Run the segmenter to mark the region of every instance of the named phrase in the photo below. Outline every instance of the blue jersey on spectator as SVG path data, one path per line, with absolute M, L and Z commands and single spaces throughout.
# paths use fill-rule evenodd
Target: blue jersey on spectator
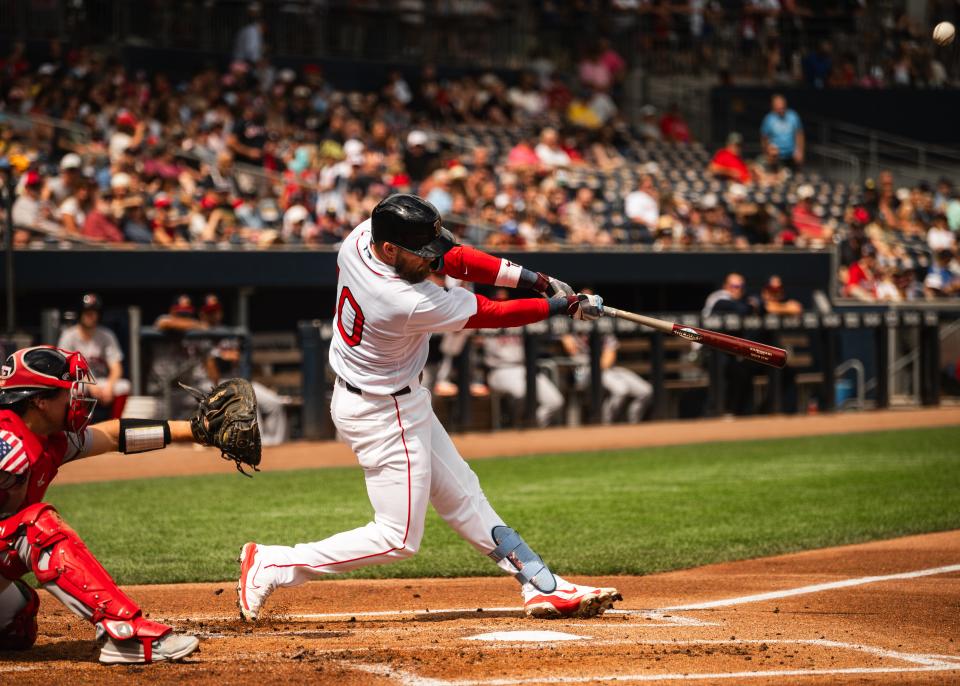
M 777 146 L 781 157 L 791 157 L 795 150 L 796 134 L 804 129 L 799 117 L 795 111 L 788 109 L 782 117 L 773 112 L 768 113 L 764 119 L 761 128 L 761 134 Z

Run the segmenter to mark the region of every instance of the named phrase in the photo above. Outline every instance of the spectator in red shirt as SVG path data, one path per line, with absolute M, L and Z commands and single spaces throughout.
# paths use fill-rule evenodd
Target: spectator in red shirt
M 741 154 L 742 135 L 735 132 L 728 135 L 725 147 L 716 153 L 709 164 L 708 171 L 713 175 L 744 183 L 749 183 L 751 179 L 751 174 Z
M 876 248 L 870 243 L 863 246 L 860 259 L 850 266 L 844 290 L 846 296 L 869 302 L 875 301 L 877 284 L 876 275 Z
M 681 143 L 689 143 L 692 139 L 689 127 L 678 107 L 677 103 L 672 103 L 664 114 L 660 121 L 660 126 L 664 140 Z
M 791 221 L 798 235 L 804 243 L 822 243 L 830 238 L 831 232 L 822 222 L 813 210 L 812 201 L 815 191 L 809 184 L 804 184 L 797 189 L 798 201 L 791 211 Z
M 111 211 L 112 194 L 108 192 L 101 194 L 91 189 L 95 196 L 93 208 L 86 216 L 82 230 L 82 235 L 86 238 L 94 241 L 114 243 L 120 243 L 125 241 L 123 233 L 113 221 Z

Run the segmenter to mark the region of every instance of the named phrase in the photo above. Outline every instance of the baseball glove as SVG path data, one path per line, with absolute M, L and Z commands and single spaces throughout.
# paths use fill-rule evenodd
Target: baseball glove
M 252 385 L 244 379 L 234 378 L 222 382 L 205 395 L 201 390 L 180 383 L 200 404 L 191 420 L 191 428 L 194 440 L 202 445 L 215 446 L 221 450 L 221 458 L 235 461 L 238 471 L 246 476 L 253 476 L 244 471 L 243 465 L 248 465 L 256 472 L 261 459 L 261 440 L 257 417 L 257 405 Z

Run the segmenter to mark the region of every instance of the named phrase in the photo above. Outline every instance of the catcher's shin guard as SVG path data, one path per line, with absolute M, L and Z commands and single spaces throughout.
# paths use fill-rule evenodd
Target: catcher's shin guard
M 0 629 L 0 650 L 26 650 L 33 646 L 36 640 L 38 631 L 37 618 L 39 607 L 39 596 L 31 587 L 21 580 L 15 580 L 0 595 L 0 602 L 14 602 L 20 606 L 6 625 Z
M 152 642 L 171 632 L 171 628 L 144 618 L 138 605 L 121 591 L 113 580 L 75 532 L 61 518 L 52 506 L 43 503 L 27 508 L 22 519 L 30 552 L 31 567 L 38 581 L 50 592 L 71 609 L 101 628 L 115 640 L 139 639 L 143 643 L 145 662 L 151 662 Z

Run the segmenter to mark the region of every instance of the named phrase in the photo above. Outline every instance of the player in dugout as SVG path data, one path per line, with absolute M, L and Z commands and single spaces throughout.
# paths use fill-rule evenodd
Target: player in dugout
M 416 195 L 397 194 L 380 201 L 371 214 L 344 239 L 338 255 L 338 289 L 329 359 L 336 376 L 330 410 L 337 430 L 358 456 L 375 516 L 370 524 L 314 542 L 292 546 L 248 543 L 241 548 L 238 599 L 242 618 L 252 622 L 260 617 L 266 600 L 276 588 L 297 586 L 312 578 L 410 558 L 420 548 L 428 503 L 463 538 L 520 582 L 525 614 L 538 617 L 595 616 L 621 598 L 616 589 L 574 584 L 555 574 L 516 530 L 506 524 L 489 503 L 475 474 L 465 462 L 432 409 L 430 392 L 420 384 L 431 334 L 481 328 L 517 327 L 558 315 L 593 321 L 603 314 L 601 297 L 575 293 L 563 282 L 455 242 L 434 206 Z M 497 302 L 459 287 L 445 290 L 426 278 L 433 272 L 476 283 L 534 290 L 540 297 Z
M 126 663 L 131 664 L 181 660 L 199 648 L 197 637 L 174 633 L 171 627 L 146 619 L 139 605 L 122 591 L 77 534 L 43 498 L 49 486 L 64 463 L 112 451 L 130 454 L 165 448 L 171 442 L 197 442 L 191 422 L 136 419 L 115 419 L 89 425 L 97 400 L 90 397 L 87 386 L 97 383 L 83 355 L 47 345 L 22 349 L 9 356 L 0 370 L 0 651 L 29 649 L 37 639 L 39 596 L 21 577 L 32 571 L 40 585 L 72 611 L 93 624 L 100 644 L 99 662 L 107 664 Z

